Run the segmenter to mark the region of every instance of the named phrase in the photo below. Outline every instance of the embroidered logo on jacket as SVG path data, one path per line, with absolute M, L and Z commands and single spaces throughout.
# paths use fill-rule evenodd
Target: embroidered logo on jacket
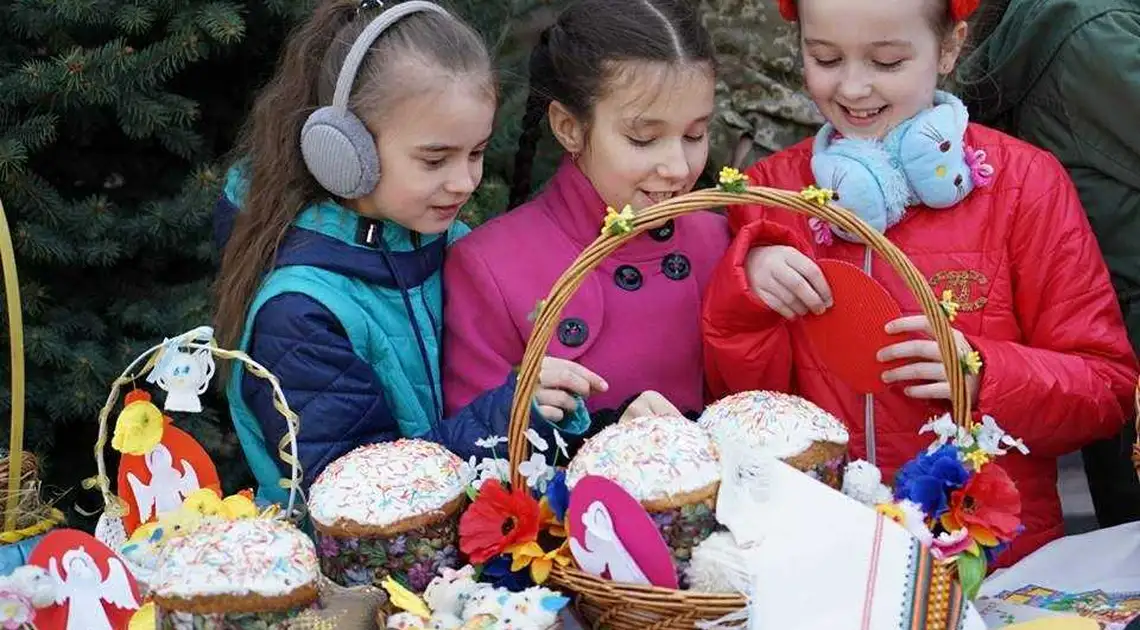
M 951 291 L 953 299 L 959 306 L 959 311 L 970 312 L 979 310 L 988 302 L 988 298 L 984 295 L 985 289 L 981 287 L 988 284 L 988 278 L 980 272 L 973 270 L 948 270 L 935 273 L 929 280 L 930 285 L 936 296 L 940 296 L 943 291 L 947 290 Z

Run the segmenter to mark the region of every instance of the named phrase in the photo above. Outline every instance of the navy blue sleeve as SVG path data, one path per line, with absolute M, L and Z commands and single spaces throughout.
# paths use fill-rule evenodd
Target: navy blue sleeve
M 299 460 L 303 471 L 303 488 L 307 489 L 324 467 L 359 445 L 397 439 L 401 433 L 372 368 L 355 354 L 339 321 L 321 304 L 303 294 L 287 293 L 271 299 L 259 310 L 255 320 L 248 354 L 278 378 L 289 406 L 300 418 L 298 441 Z M 273 406 L 270 386 L 265 381 L 246 373 L 242 383 L 243 398 L 258 420 L 271 453 L 276 456 L 278 442 L 286 433 L 284 420 Z M 289 476 L 285 463 L 278 462 L 284 476 Z
M 307 490 L 318 474 L 331 462 L 360 445 L 398 439 L 402 436 L 375 371 L 356 355 L 339 321 L 322 304 L 298 292 L 276 296 L 263 305 L 255 318 L 249 352 L 251 357 L 277 376 L 290 407 L 301 418 L 298 439 L 299 460 L 303 471 L 302 489 Z M 491 450 L 477 446 L 475 442 L 492 436 L 508 436 L 510 410 L 516 383 L 513 371 L 502 386 L 485 392 L 449 418 L 442 419 L 424 438 L 441 444 L 463 459 L 494 456 Z M 273 406 L 271 389 L 265 381 L 246 373 L 242 382 L 242 396 L 259 423 L 271 454 L 276 455 L 277 445 L 286 432 L 284 420 Z M 582 404 L 579 410 L 559 426 L 564 435 L 575 435 L 589 426 L 589 415 Z M 531 425 L 552 444 L 554 424 L 541 418 L 532 405 Z M 284 477 L 290 474 L 284 462 L 277 461 Z

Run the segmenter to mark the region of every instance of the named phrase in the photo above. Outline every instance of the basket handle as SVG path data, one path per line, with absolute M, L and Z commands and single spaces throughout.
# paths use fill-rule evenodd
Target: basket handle
M 525 481 L 517 468 L 527 457 L 528 444 L 525 435 L 530 419 L 530 403 L 537 387 L 541 362 L 563 310 L 588 275 L 605 259 L 627 241 L 671 218 L 710 208 L 732 205 L 762 205 L 779 207 L 826 221 L 858 237 L 880 255 L 898 272 L 916 298 L 931 324 L 948 378 L 951 395 L 952 417 L 959 426 L 971 428 L 969 393 L 966 387 L 964 367 L 960 361 L 948 317 L 922 274 L 904 254 L 884 236 L 848 210 L 828 202 L 817 201 L 819 190 L 810 188 L 801 193 L 765 187 L 742 187 L 731 192 L 721 189 L 694 191 L 653 205 L 635 213 L 627 225 L 628 230 L 606 230 L 586 248 L 554 284 L 545 300 L 540 303 L 519 370 L 516 389 L 512 404 L 508 437 L 509 461 L 512 487 L 522 487 Z
M 206 349 L 214 356 L 243 363 L 252 375 L 269 382 L 272 390 L 274 408 L 286 422 L 287 432 L 278 445 L 278 456 L 291 467 L 290 479 L 280 479 L 280 487 L 289 490 L 289 498 L 284 515 L 287 519 L 293 515 L 297 497 L 300 492 L 301 468 L 297 454 L 297 436 L 299 429 L 299 417 L 289 406 L 276 376 L 242 351 L 221 349 L 212 343 L 202 343 L 194 341 L 206 329 L 198 328 L 150 348 L 134 360 L 113 383 L 106 402 L 99 414 L 99 430 L 94 450 L 97 464 L 97 474 L 94 480 L 103 498 L 107 515 L 111 517 L 122 517 L 124 509 L 119 498 L 111 492 L 104 456 L 104 449 L 107 442 L 109 416 L 117 401 L 122 387 L 133 383 L 154 368 L 159 357 L 159 350 L 181 348 Z
M 5 508 L 4 531 L 9 532 L 15 530 L 22 465 L 25 410 L 25 375 L 22 312 L 15 256 L 9 224 L 0 200 L 0 264 L 3 268 L 3 278 L 8 320 L 11 363 L 10 370 L 10 382 L 11 407 L 8 482 Z

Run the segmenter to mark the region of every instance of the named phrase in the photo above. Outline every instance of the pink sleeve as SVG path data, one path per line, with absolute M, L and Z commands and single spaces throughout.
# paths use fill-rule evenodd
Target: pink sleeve
M 444 269 L 444 327 L 442 361 L 441 367 L 446 415 L 450 415 L 467 405 L 482 393 L 501 385 L 512 368 L 521 360 L 526 345 L 514 324 L 495 278 L 477 249 L 460 240 L 449 248 Z

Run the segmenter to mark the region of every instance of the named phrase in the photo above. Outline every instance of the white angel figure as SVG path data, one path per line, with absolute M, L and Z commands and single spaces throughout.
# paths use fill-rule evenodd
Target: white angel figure
M 128 473 L 127 477 L 139 508 L 140 522 L 148 522 L 152 513 L 157 516 L 179 509 L 190 494 L 199 489 L 199 481 L 196 471 L 186 459 L 180 459 L 180 471 L 174 468 L 172 454 L 161 442 L 145 455 L 145 461 L 151 476 L 150 484 L 143 483 L 134 473 Z
M 604 505 L 599 501 L 593 501 L 582 514 L 582 521 L 585 543 L 585 548 L 572 536 L 569 542 L 573 556 L 585 572 L 600 576 L 608 569 L 611 581 L 635 584 L 651 584 L 649 580 L 626 549 L 615 531 L 612 517 Z
M 171 357 L 161 365 L 162 370 L 156 380 L 157 385 L 168 393 L 164 405 L 164 410 L 197 413 L 203 411 L 199 396 L 205 392 L 215 371 L 215 366 L 210 350 L 200 349 L 191 354 L 175 349 L 170 349 Z
M 58 585 L 55 604 L 68 604 L 66 630 L 114 630 L 107 617 L 104 607 L 105 602 L 122 609 L 136 610 L 141 606 L 131 589 L 126 570 L 122 562 L 113 556 L 108 558 L 108 574 L 104 579 L 93 557 L 86 552 L 83 547 L 66 551 L 61 558 L 67 573 L 66 580 L 60 576 L 56 557 L 49 559 L 49 574 Z

